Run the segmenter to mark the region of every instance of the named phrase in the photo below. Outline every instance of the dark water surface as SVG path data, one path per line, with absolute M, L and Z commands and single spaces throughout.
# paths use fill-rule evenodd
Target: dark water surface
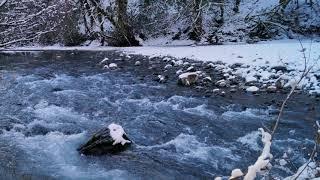
M 275 116 L 269 114 L 268 108 L 244 108 L 239 104 L 222 103 L 214 98 L 195 96 L 191 90 L 176 88 L 175 83 L 159 84 L 147 78 L 143 80 L 137 78 L 136 74 L 125 69 L 114 71 L 104 70 L 95 65 L 106 56 L 112 59 L 113 52 L 52 52 L 25 52 L 13 54 L 0 55 L 0 179 L 158 179 L 211 179 L 216 176 L 229 175 L 232 169 L 240 168 L 244 171 L 259 155 L 262 146 L 257 129 L 263 125 L 270 125 Z M 272 151 L 274 158 L 271 174 L 276 177 L 282 177 L 292 174 L 295 170 L 294 166 L 300 166 L 305 160 L 312 144 L 313 133 L 312 123 L 303 119 L 305 112 L 288 112 L 286 118 L 273 144 Z M 76 150 L 79 145 L 85 142 L 92 133 L 112 122 L 121 124 L 135 144 L 131 149 L 118 155 L 98 157 L 89 157 L 81 156 Z M 279 160 L 283 157 L 284 151 L 292 162 L 284 166 L 279 166 Z

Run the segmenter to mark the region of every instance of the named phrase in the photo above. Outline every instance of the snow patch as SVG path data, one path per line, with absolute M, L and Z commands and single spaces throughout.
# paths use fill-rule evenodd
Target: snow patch
M 122 126 L 112 123 L 108 126 L 108 127 L 110 131 L 110 135 L 114 141 L 113 144 L 114 145 L 119 144 L 119 143 L 123 145 L 127 144 L 125 143 L 130 143 L 130 141 L 129 140 L 125 140 L 123 137 L 123 136 L 125 133 L 124 128 L 123 130 Z

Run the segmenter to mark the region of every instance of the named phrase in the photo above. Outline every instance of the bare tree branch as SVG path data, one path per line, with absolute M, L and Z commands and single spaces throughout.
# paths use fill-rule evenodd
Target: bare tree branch
M 8 0 L 2 0 L 2 2 L 0 4 L 0 8 L 5 5 Z

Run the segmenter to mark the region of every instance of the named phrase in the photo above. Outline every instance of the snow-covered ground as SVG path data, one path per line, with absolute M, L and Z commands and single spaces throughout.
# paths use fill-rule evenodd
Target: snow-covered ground
M 319 80 L 320 76 L 320 64 L 319 60 L 320 54 L 320 42 L 303 41 L 301 45 L 298 40 L 287 40 L 285 41 L 272 41 L 255 44 L 227 45 L 207 46 L 154 46 L 132 47 L 121 48 L 109 47 L 87 46 L 89 47 L 61 47 L 57 46 L 45 47 L 40 47 L 16 48 L 13 50 L 83 50 L 94 51 L 117 50 L 123 51 L 128 54 L 135 54 L 144 55 L 152 57 L 161 56 L 171 56 L 177 58 L 186 58 L 208 62 L 213 62 L 220 61 L 226 64 L 221 67 L 226 74 L 226 75 L 231 77 L 235 75 L 241 76 L 245 78 L 247 82 L 257 81 L 266 85 L 273 85 L 279 78 L 283 80 L 287 86 L 300 76 L 305 66 L 304 55 L 306 56 L 308 67 L 312 67 L 312 70 L 301 84 L 301 87 L 307 90 L 311 93 L 320 93 L 320 84 Z M 280 69 L 284 67 L 288 70 L 287 72 L 277 71 L 277 66 L 281 66 Z M 236 63 L 241 63 L 241 66 L 237 68 L 230 68 L 231 65 Z M 302 47 L 305 49 L 303 54 Z

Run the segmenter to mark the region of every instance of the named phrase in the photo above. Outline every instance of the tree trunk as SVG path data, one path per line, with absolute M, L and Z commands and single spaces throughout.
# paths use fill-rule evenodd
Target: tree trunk
M 146 7 L 150 6 L 150 0 L 144 0 L 144 7 Z
M 190 39 L 197 41 L 200 41 L 203 33 L 202 20 L 203 20 L 202 13 L 202 0 L 193 0 L 193 20 L 192 29 L 189 35 Z
M 235 0 L 235 5 L 233 9 L 233 10 L 235 13 L 239 13 L 239 8 L 241 0 Z
M 117 10 L 116 14 L 117 19 L 116 23 L 116 31 L 118 31 L 120 37 L 118 37 L 119 39 L 119 46 L 139 46 L 139 42 L 135 39 L 132 29 L 129 24 L 127 12 L 128 0 L 116 0 L 116 10 Z

